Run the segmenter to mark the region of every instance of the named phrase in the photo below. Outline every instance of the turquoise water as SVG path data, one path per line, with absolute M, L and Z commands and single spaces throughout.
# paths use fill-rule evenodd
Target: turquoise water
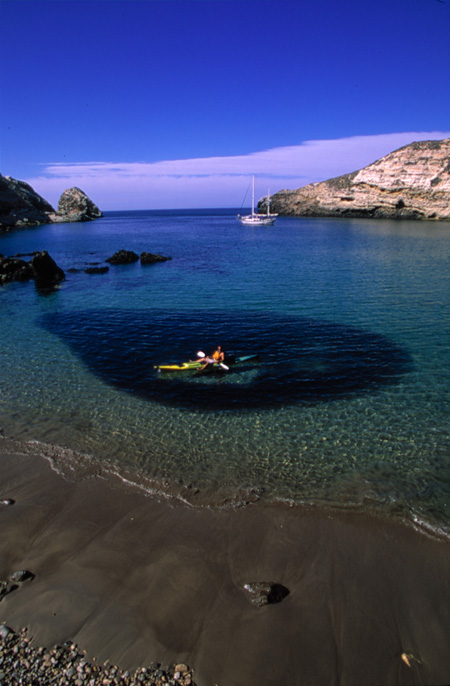
M 87 475 L 101 468 L 112 470 L 152 491 L 164 492 L 201 504 L 233 505 L 254 500 L 323 503 L 410 518 L 428 527 L 449 530 L 450 521 L 450 224 L 440 223 L 279 218 L 273 227 L 243 227 L 230 211 L 111 213 L 92 223 L 45 226 L 0 237 L 0 252 L 9 255 L 46 249 L 66 272 L 66 282 L 52 293 L 40 294 L 32 283 L 8 285 L 0 289 L 1 332 L 0 336 L 1 376 L 0 423 L 6 435 L 68 449 L 51 448 L 57 469 Z M 198 350 L 211 351 L 218 343 L 235 355 L 260 352 L 260 359 L 219 374 L 157 374 L 153 365 L 194 359 Z M 112 266 L 106 275 L 86 275 L 81 269 L 104 260 L 121 248 L 170 255 L 173 260 L 150 266 Z

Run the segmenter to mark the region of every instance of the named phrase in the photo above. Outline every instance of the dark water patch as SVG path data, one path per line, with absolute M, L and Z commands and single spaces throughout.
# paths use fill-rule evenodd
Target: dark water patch
M 167 314 L 158 310 L 87 310 L 44 315 L 40 321 L 42 326 L 62 339 L 93 373 L 110 385 L 143 398 L 188 409 L 221 410 L 268 408 L 307 402 L 314 403 L 375 391 L 384 385 L 396 383 L 402 375 L 411 370 L 412 362 L 407 352 L 385 337 L 378 334 L 352 327 L 291 316 L 243 312 L 231 313 L 178 311 Z M 211 351 L 218 345 L 236 356 L 260 353 L 259 359 L 217 373 L 181 372 L 165 374 L 156 372 L 153 366 L 161 364 L 177 364 L 196 357 L 197 350 Z

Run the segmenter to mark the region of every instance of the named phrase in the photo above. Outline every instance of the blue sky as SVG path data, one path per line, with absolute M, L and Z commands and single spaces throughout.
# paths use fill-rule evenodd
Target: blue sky
M 246 0 L 0 0 L 2 55 L 0 63 L 0 172 L 27 181 L 55 206 L 63 190 L 77 184 L 104 210 L 206 207 L 240 207 L 252 173 L 257 175 L 256 196 L 286 188 L 293 188 L 358 169 L 412 140 L 450 137 L 450 0 Z

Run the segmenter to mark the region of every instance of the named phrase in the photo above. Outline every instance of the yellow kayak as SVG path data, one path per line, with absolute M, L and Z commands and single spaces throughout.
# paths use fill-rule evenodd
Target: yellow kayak
M 204 360 L 202 359 L 186 362 L 179 364 L 175 364 L 155 365 L 154 368 L 159 371 L 164 372 L 192 371 L 201 369 L 204 365 Z M 225 358 L 227 363 L 233 365 L 256 359 L 259 357 L 259 353 L 255 354 L 236 358 L 233 356 Z M 207 368 L 223 368 L 223 365 L 219 362 L 209 364 Z
M 160 371 L 171 372 L 200 369 L 205 363 L 201 360 L 197 361 L 187 362 L 180 364 L 158 365 L 154 366 L 154 368 Z

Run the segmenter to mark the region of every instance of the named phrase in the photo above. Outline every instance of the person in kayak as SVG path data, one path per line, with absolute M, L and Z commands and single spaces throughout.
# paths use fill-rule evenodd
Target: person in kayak
M 219 345 L 216 350 L 214 352 L 212 356 L 216 363 L 223 362 L 224 362 L 225 358 L 225 354 L 222 349 Z
M 217 346 L 217 348 L 211 356 L 206 356 L 203 361 L 204 361 L 204 365 L 200 368 L 202 372 L 208 365 L 213 364 L 219 364 L 224 362 L 225 356 L 221 346 Z

